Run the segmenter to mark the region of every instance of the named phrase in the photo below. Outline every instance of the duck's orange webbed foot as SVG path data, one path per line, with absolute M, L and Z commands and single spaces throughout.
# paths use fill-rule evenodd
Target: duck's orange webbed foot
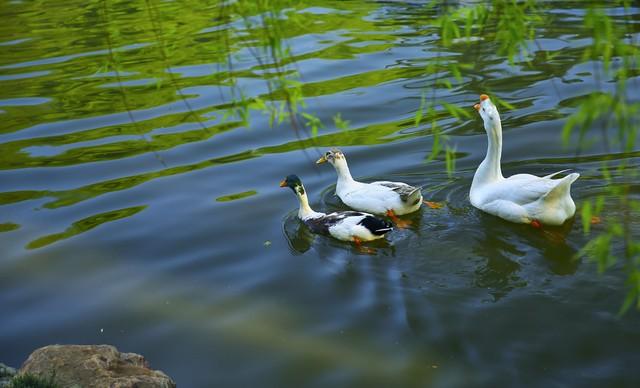
M 443 207 L 445 205 L 441 202 L 435 202 L 423 200 L 423 202 L 424 204 L 432 209 L 439 209 Z
M 372 248 L 363 246 L 362 244 L 362 240 L 357 237 L 353 237 L 353 241 L 355 245 L 357 250 L 362 253 L 369 254 L 375 254 L 376 250 Z
M 393 210 L 388 210 L 386 214 L 392 220 L 396 227 L 403 229 L 407 228 L 411 225 L 411 221 L 407 220 L 403 220 L 399 218 L 398 217 L 394 212 Z
M 598 216 L 592 216 L 590 220 L 590 224 L 593 225 L 594 225 L 602 223 L 602 219 Z
M 542 229 L 542 224 L 537 220 L 535 219 L 531 221 L 530 225 L 535 228 L 538 229 Z

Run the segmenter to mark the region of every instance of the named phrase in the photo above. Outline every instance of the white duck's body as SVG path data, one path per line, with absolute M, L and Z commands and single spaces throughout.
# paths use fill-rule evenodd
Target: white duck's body
M 422 205 L 422 195 L 419 187 L 415 187 L 401 182 L 379 181 L 368 183 L 358 182 L 352 178 L 344 155 L 338 150 L 333 150 L 326 153 L 317 163 L 329 161 L 334 167 L 338 175 L 336 189 L 336 193 L 343 203 L 354 209 L 380 215 L 387 215 L 390 211 L 394 215 L 403 215 L 417 211 Z
M 315 212 L 315 216 L 306 217 L 301 219 L 314 233 L 327 233 L 338 240 L 347 241 L 369 241 L 384 238 L 385 234 L 392 230 L 392 226 L 368 213 L 352 211 L 346 211 L 342 212 L 336 212 L 327 214 Z
M 338 178 L 336 189 L 336 193 L 343 203 L 351 208 L 381 215 L 387 214 L 388 211 L 393 211 L 395 215 L 402 215 L 411 213 L 417 211 L 420 207 L 422 203 L 422 197 L 420 189 L 401 182 L 379 181 L 368 183 L 358 182 L 352 179 L 350 180 Z M 407 200 L 403 200 L 403 193 L 407 194 Z
M 363 241 L 370 241 L 383 238 L 386 234 L 392 230 L 391 224 L 370 214 L 361 212 L 351 211 L 334 212 L 328 214 L 314 211 L 309 205 L 307 196 L 303 185 L 297 176 L 291 175 L 281 182 L 280 187 L 290 187 L 296 195 L 299 201 L 298 217 L 314 233 L 328 234 L 337 239 L 344 241 L 355 241 L 357 244 Z
M 476 171 L 470 191 L 470 200 L 472 205 L 479 209 L 512 222 L 521 223 L 531 223 L 535 221 L 546 225 L 561 225 L 575 214 L 575 205 L 570 194 L 571 184 L 580 176 L 576 172 L 559 179 L 552 179 L 555 175 L 565 172 L 561 171 L 542 177 L 526 174 L 519 174 L 506 178 L 502 174 L 500 165 L 502 146 L 502 131 L 500 118 L 497 110 L 486 95 L 481 95 L 481 103 L 475 106 L 482 116 L 488 137 L 487 155 Z

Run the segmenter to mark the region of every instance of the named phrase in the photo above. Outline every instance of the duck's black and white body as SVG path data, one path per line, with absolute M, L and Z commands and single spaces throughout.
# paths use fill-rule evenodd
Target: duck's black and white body
M 472 205 L 479 209 L 512 222 L 533 224 L 535 227 L 541 224 L 560 225 L 575 214 L 575 205 L 571 197 L 570 190 L 571 184 L 579 177 L 579 173 L 572 173 L 560 179 L 552 179 L 555 175 L 565 172 L 561 171 L 542 177 L 526 174 L 519 174 L 504 178 L 501 170 L 502 130 L 500 117 L 496 107 L 490 100 L 488 96 L 483 94 L 480 98 L 481 102 L 474 106 L 481 116 L 488 136 L 488 144 L 487 155 L 475 173 L 470 191 L 470 200 Z
M 423 200 L 420 188 L 412 186 L 402 182 L 380 181 L 369 183 L 358 182 L 352 178 L 344 155 L 339 149 L 332 149 L 324 154 L 316 163 L 328 162 L 333 165 L 338 175 L 336 189 L 336 193 L 343 203 L 354 209 L 380 215 L 387 215 L 393 218 L 397 215 L 403 215 L 417 211 L 422 204 Z
M 337 239 L 344 241 L 352 241 L 358 244 L 363 241 L 369 241 L 383 238 L 386 234 L 392 230 L 392 226 L 387 222 L 370 214 L 356 211 L 346 211 L 329 213 L 329 214 L 314 211 L 309 205 L 305 189 L 300 180 L 296 175 L 290 175 L 280 182 L 281 187 L 290 187 L 296 195 L 299 201 L 299 205 L 298 216 L 310 230 L 316 233 L 327 234 L 332 236 Z

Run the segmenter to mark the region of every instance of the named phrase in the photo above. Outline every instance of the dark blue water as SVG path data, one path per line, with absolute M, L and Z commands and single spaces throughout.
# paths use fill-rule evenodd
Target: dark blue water
M 560 228 L 540 230 L 505 222 L 474 209 L 467 199 L 472 177 L 486 150 L 486 135 L 472 106 L 484 92 L 513 104 L 514 110 L 501 107 L 504 135 L 503 166 L 504 175 L 525 172 L 541 175 L 568 168 L 582 174 L 571 191 L 579 209 L 583 201 L 609 193 L 601 162 L 638 167 L 638 150 L 622 154 L 602 140 L 580 148 L 576 136 L 563 146 L 560 132 L 577 99 L 597 90 L 614 91 L 615 84 L 595 77 L 602 64 L 581 59 L 582 51 L 592 41 L 581 26 L 584 10 L 553 7 L 554 22 L 541 30 L 537 45 L 530 46 L 531 63 L 509 63 L 491 40 L 440 48 L 423 8 L 402 3 L 326 2 L 320 7 L 295 6 L 283 24 L 300 76 L 307 111 L 318 116 L 325 125 L 314 138 L 302 120 L 296 132 L 288 119 L 270 128 L 268 115 L 251 110 L 248 125 L 234 115 L 223 120 L 233 90 L 229 85 L 233 76 L 246 96 L 269 98 L 264 65 L 245 48 L 261 31 L 245 30 L 249 43 L 241 38 L 243 23 L 220 24 L 217 7 L 196 0 L 187 5 L 164 1 L 151 10 L 143 2 L 101 3 L 4 2 L 0 46 L 0 361 L 18 367 L 35 348 L 54 343 L 105 343 L 146 356 L 152 366 L 171 375 L 180 386 L 371 386 L 488 387 L 639 386 L 640 315 L 633 310 L 621 317 L 617 315 L 626 293 L 626 273 L 621 262 L 600 275 L 594 263 L 574 257 L 585 243 L 624 213 L 615 197 L 606 198 L 601 222 L 586 236 L 579 218 Z M 444 204 L 439 210 L 426 207 L 408 217 L 413 226 L 392 232 L 386 242 L 374 243 L 375 254 L 361 253 L 353 245 L 310 234 L 295 218 L 296 202 L 291 192 L 278 187 L 279 180 L 293 172 L 303 179 L 313 207 L 321 211 L 345 208 L 333 194 L 335 172 L 313 162 L 328 147 L 339 147 L 346 153 L 354 176 L 365 180 L 390 179 L 424 186 L 424 198 Z M 472 112 L 470 118 L 457 119 L 443 113 L 435 119 L 457 156 L 455 173 L 448 175 L 443 154 L 430 161 L 434 137 L 430 120 L 416 127 L 414 118 L 423 94 Z M 427 66 L 442 60 L 469 63 L 458 86 L 448 90 Z M 625 184 L 636 199 L 639 192 L 638 180 L 613 169 L 613 184 Z M 350 122 L 348 130 L 336 128 L 332 119 L 337 113 Z M 629 99 L 638 102 L 640 89 L 629 86 Z M 160 40 L 150 20 L 160 14 Z M 226 68 L 227 51 L 234 55 L 235 68 Z M 640 221 L 633 219 L 630 226 L 637 237 Z M 635 27 L 640 9 L 629 9 Z M 230 30 L 231 48 L 221 43 Z M 620 255 L 623 247 L 616 242 L 611 248 Z M 589 134 L 601 140 L 596 127 Z

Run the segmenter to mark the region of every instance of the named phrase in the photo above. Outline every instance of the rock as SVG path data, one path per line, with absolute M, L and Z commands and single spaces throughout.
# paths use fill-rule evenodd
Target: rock
M 64 388 L 75 388 L 79 387 L 98 388 L 175 388 L 175 384 L 164 372 L 151 370 L 142 356 L 134 353 L 121 353 L 115 347 L 107 345 L 50 345 L 34 351 L 25 362 L 19 371 L 18 375 L 31 374 L 46 379 L 53 374 L 55 382 Z
M 15 369 L 0 363 L 0 388 L 2 388 L 8 386 L 10 381 L 16 373 Z

